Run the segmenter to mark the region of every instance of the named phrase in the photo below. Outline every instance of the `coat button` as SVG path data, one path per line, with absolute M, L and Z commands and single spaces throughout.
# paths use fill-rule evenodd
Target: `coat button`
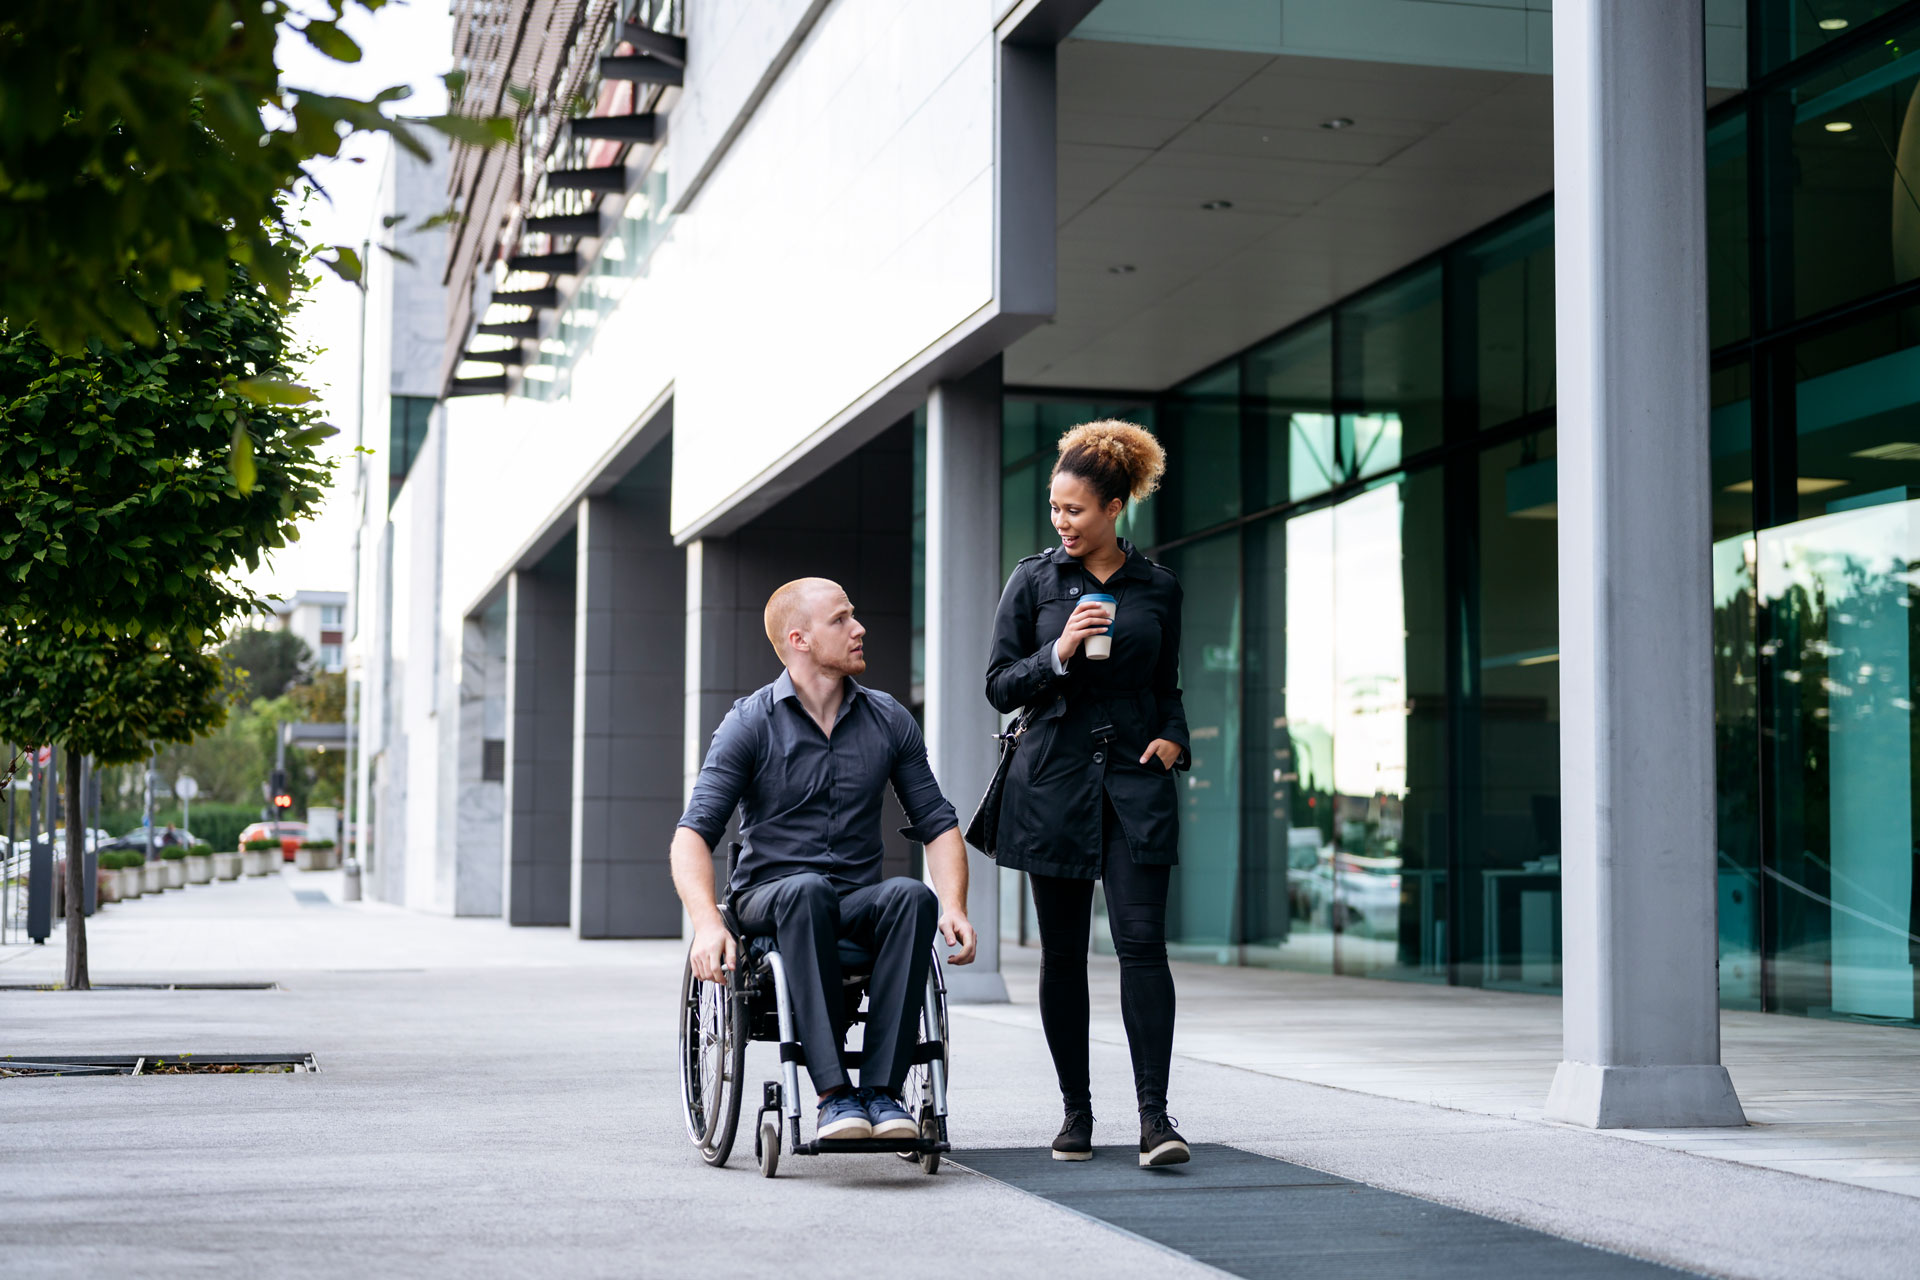
M 1080 587 L 1069 587 L 1069 594 L 1076 596 L 1080 593 Z
M 1096 751 L 1093 755 L 1093 762 L 1099 764 L 1104 762 L 1104 752 Z

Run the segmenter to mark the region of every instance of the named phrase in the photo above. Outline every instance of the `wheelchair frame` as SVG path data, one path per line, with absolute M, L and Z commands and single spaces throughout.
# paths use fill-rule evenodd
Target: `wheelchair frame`
M 704 982 L 694 976 L 689 958 L 683 977 L 678 1053 L 683 1112 L 689 1135 L 708 1165 L 723 1166 L 731 1153 L 739 1119 L 747 1043 L 753 1039 L 778 1043 L 780 1079 L 765 1081 L 755 1121 L 755 1156 L 764 1177 L 775 1177 L 783 1145 L 794 1156 L 887 1151 L 917 1162 L 928 1175 L 938 1171 L 941 1156 L 950 1150 L 947 1131 L 947 1011 L 942 960 L 936 939 L 919 1012 L 919 1036 L 902 1099 L 920 1128 L 914 1139 L 802 1139 L 802 1097 L 798 1075 L 805 1058 L 796 1034 L 784 961 L 772 946 L 751 947 L 728 903 L 721 912 L 736 944 L 737 965 L 720 984 Z M 842 975 L 848 1025 L 842 1032 L 841 1053 L 855 1066 L 863 1055 L 844 1049 L 846 1031 L 865 1022 L 864 1005 L 869 974 Z

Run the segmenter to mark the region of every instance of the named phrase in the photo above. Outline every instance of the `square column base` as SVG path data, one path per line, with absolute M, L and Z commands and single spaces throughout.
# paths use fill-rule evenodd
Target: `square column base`
M 982 1004 L 1009 1003 L 1009 996 L 1004 978 L 998 970 L 976 969 L 974 965 L 964 967 L 946 967 L 944 975 L 948 999 L 951 1004 Z
M 1547 1119 L 1599 1129 L 1636 1128 L 1738 1127 L 1748 1124 L 1726 1069 L 1718 1064 L 1637 1067 L 1597 1065 L 1568 1060 L 1559 1064 L 1546 1106 Z

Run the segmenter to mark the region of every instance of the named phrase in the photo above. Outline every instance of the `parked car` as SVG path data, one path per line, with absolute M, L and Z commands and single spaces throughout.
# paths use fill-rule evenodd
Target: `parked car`
M 238 838 L 238 844 L 243 848 L 249 841 L 263 839 L 276 839 L 282 841 L 283 860 L 293 861 L 299 843 L 309 838 L 308 826 L 304 821 L 288 821 L 255 822 L 242 830 Z M 288 842 L 292 842 L 292 848 L 288 848 Z

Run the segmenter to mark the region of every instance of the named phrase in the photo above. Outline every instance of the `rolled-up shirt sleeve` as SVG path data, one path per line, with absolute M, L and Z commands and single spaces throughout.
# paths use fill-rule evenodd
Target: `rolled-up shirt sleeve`
M 740 706 L 736 705 L 724 718 L 714 734 L 687 808 L 676 825 L 698 833 L 710 848 L 716 847 L 756 768 L 757 736 L 743 718 Z
M 917 723 L 902 709 L 898 715 L 894 736 L 895 746 L 891 777 L 892 786 L 911 824 L 901 831 L 907 838 L 921 844 L 929 843 L 959 825 L 955 809 L 942 793 L 929 765 L 923 736 Z

